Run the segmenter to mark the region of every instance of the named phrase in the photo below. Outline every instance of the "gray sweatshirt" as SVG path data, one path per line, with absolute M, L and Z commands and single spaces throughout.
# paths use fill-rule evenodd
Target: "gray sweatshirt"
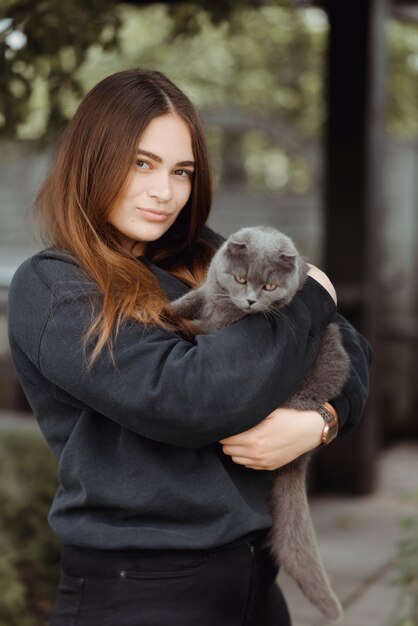
M 129 321 L 124 325 L 114 345 L 114 365 L 105 348 L 89 374 L 86 370 L 81 334 L 90 321 L 90 298 L 98 296 L 95 283 L 83 274 L 70 254 L 49 248 L 26 260 L 15 273 L 9 293 L 9 339 L 15 370 L 45 438 L 58 461 L 59 486 L 49 516 L 50 525 L 64 544 L 99 549 L 166 548 L 208 548 L 222 545 L 250 532 L 271 526 L 268 502 L 272 481 L 271 472 L 251 470 L 232 462 L 223 452 L 218 440 L 251 428 L 281 404 L 293 392 L 314 360 L 322 331 L 335 315 L 335 305 L 326 291 L 311 277 L 280 317 L 249 316 L 222 330 L 187 341 L 170 331 Z M 360 418 L 366 399 L 370 351 L 367 343 L 343 318 L 336 316 L 352 361 L 352 373 L 344 391 L 334 402 L 340 416 L 342 434 L 351 429 Z M 148 265 L 171 300 L 185 293 L 189 287 L 146 260 L 137 260 Z

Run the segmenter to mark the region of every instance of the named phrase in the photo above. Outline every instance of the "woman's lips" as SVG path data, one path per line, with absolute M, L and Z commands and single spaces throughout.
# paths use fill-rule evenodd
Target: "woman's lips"
M 147 219 L 151 221 L 164 221 L 168 219 L 171 215 L 171 213 L 155 209 L 151 209 L 147 208 L 137 207 L 138 211 Z

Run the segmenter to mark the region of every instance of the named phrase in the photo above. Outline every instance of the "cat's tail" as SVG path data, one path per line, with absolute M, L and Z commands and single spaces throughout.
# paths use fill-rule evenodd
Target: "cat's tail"
M 305 478 L 308 454 L 280 469 L 276 474 L 272 493 L 273 523 L 269 539 L 271 551 L 277 563 L 298 585 L 305 596 L 330 620 L 337 621 L 342 618 L 343 612 L 341 605 L 331 587 L 320 556 L 307 500 Z

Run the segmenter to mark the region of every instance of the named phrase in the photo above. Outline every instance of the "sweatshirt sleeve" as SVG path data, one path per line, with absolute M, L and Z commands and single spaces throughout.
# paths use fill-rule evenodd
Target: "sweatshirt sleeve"
M 344 346 L 350 358 L 351 366 L 348 380 L 340 396 L 332 400 L 332 403 L 335 407 L 338 413 L 340 425 L 340 435 L 344 435 L 353 429 L 360 420 L 365 407 L 368 395 L 369 385 L 369 371 L 372 359 L 372 354 L 370 346 L 367 340 L 353 328 L 351 324 L 342 316 L 337 314 L 335 320 L 341 331 Z
M 88 294 L 78 293 L 63 296 L 57 301 L 44 324 L 38 345 L 37 357 L 39 370 L 54 387 L 54 394 L 61 400 L 75 398 L 85 406 L 145 437 L 168 444 L 191 448 L 198 448 L 252 427 L 283 403 L 296 388 L 315 358 L 322 332 L 335 315 L 335 305 L 328 293 L 313 278 L 308 278 L 303 288 L 278 316 L 268 317 L 258 314 L 248 316 L 230 326 L 209 334 L 197 336 L 194 343 L 182 339 L 177 334 L 158 327 L 144 326 L 132 321 L 125 322 L 115 341 L 112 361 L 106 348 L 102 351 L 90 372 L 87 371 L 82 342 L 82 334 L 90 313 Z

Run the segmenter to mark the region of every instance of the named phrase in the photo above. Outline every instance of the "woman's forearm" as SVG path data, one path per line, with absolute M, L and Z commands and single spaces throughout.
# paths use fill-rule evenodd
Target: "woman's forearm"
M 269 318 L 259 315 L 248 316 L 237 323 L 209 335 L 197 336 L 195 344 L 181 340 L 175 333 L 159 328 L 146 328 L 134 323 L 127 324 L 113 346 L 116 370 L 105 353 L 99 358 L 90 373 L 85 372 L 84 358 L 80 340 L 80 323 L 85 311 L 89 313 L 88 296 L 82 293 L 58 300 L 47 325 L 38 324 L 43 329 L 41 340 L 34 338 L 33 359 L 39 358 L 39 370 L 45 377 L 47 385 L 64 399 L 73 399 L 141 435 L 165 443 L 186 447 L 197 448 L 250 428 L 265 418 L 292 393 L 314 360 L 323 330 L 334 317 L 335 305 L 325 290 L 312 279 L 308 279 L 306 284 L 290 305 L 277 316 Z

